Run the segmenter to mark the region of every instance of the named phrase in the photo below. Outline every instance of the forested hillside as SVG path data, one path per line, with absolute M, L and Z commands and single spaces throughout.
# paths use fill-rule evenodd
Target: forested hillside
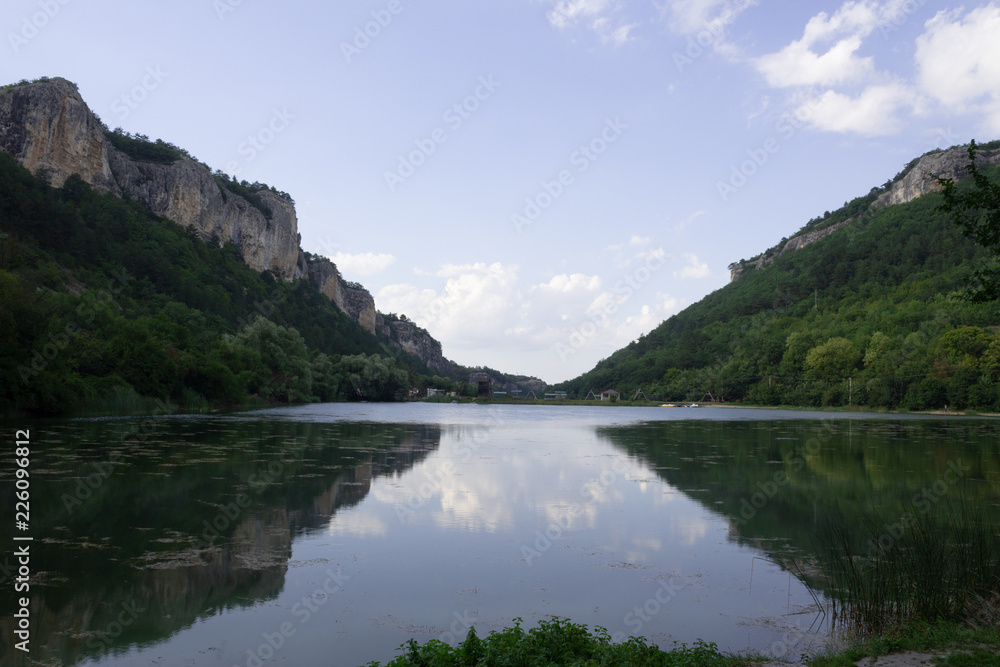
M 833 233 L 796 251 L 777 254 L 760 268 L 744 263 L 742 277 L 660 324 L 655 330 L 604 360 L 591 371 L 558 387 L 578 398 L 613 387 L 629 398 L 638 389 L 666 400 L 704 401 L 708 392 L 717 399 L 767 405 L 836 406 L 851 404 L 883 408 L 926 409 L 1000 409 L 1000 320 L 996 303 L 974 304 L 962 299 L 964 277 L 991 260 L 989 253 L 962 235 L 962 231 L 941 209 L 941 194 L 927 194 L 905 204 L 875 207 L 872 203 L 891 186 L 891 182 L 814 221 L 802 231 L 848 221 Z M 999 177 L 996 166 L 985 171 L 994 181 Z
M 241 261 L 235 246 L 202 241 L 195 231 L 156 216 L 135 202 L 96 192 L 78 176 L 69 177 L 61 189 L 49 186 L 43 174 L 33 175 L 0 150 L 0 378 L 0 410 L 7 412 L 65 413 L 77 411 L 104 412 L 135 409 L 157 400 L 188 408 L 239 404 L 253 397 L 271 402 L 349 399 L 392 400 L 432 373 L 417 359 L 362 329 L 305 280 L 282 282 L 266 271 L 258 273 Z

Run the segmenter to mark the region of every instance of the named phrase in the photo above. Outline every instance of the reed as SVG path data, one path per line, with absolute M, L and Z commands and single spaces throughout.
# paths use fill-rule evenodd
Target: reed
M 962 501 L 957 508 L 949 508 L 941 514 L 908 515 L 907 520 L 888 524 L 875 514 L 865 517 L 859 532 L 851 529 L 841 516 L 832 521 L 822 539 L 821 566 L 829 579 L 836 623 L 856 637 L 871 637 L 903 625 L 920 622 L 997 623 L 1000 607 L 1000 522 L 981 508 Z

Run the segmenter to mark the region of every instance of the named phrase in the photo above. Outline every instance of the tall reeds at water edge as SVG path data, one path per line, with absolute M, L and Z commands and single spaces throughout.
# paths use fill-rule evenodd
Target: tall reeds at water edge
M 820 565 L 829 580 L 836 622 L 844 629 L 857 636 L 880 634 L 895 626 L 909 623 L 943 621 L 979 624 L 1000 622 L 1000 516 L 963 502 L 941 513 L 905 514 L 895 521 L 886 521 L 875 513 L 865 517 L 860 528 L 849 526 L 842 516 L 833 518 L 821 538 Z

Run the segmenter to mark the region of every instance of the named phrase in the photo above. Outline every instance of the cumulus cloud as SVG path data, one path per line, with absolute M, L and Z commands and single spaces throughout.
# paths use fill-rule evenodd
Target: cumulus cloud
M 1000 4 L 992 2 L 962 15 L 962 10 L 941 11 L 925 25 L 925 31 L 916 41 L 917 82 L 924 92 L 952 111 L 980 113 L 991 132 L 1000 132 L 1000 40 L 996 39 L 1000 31 Z
M 698 256 L 692 253 L 685 253 L 684 257 L 686 261 L 686 265 L 679 270 L 674 272 L 674 276 L 682 280 L 689 279 L 697 279 L 711 277 L 712 274 L 707 264 L 699 259 Z
M 481 350 L 496 350 L 499 355 L 532 354 L 549 360 L 549 366 L 566 368 L 568 356 L 579 357 L 581 367 L 592 365 L 595 353 L 606 355 L 651 329 L 678 310 L 680 301 L 660 290 L 672 257 L 646 239 L 631 239 L 621 245 L 630 250 L 630 265 L 607 278 L 580 272 L 568 272 L 548 276 L 542 281 L 524 282 L 517 265 L 475 263 L 443 266 L 433 275 L 442 282 L 436 290 L 408 284 L 387 285 L 374 296 L 380 311 L 403 313 L 444 343 L 450 354 L 475 353 L 479 363 L 485 363 Z M 708 269 L 691 254 L 688 265 L 681 270 L 685 277 L 700 277 Z M 585 349 L 591 354 L 575 355 Z
M 820 130 L 874 136 L 893 134 L 903 128 L 901 114 L 908 107 L 916 108 L 921 102 L 913 86 L 877 69 L 873 56 L 860 55 L 864 42 L 875 30 L 895 25 L 906 10 L 905 0 L 850 0 L 831 15 L 823 11 L 808 20 L 801 37 L 778 51 L 755 58 L 753 64 L 769 85 L 775 88 L 809 89 L 809 99 L 804 102 L 802 93 L 793 93 L 789 98 L 797 117 Z
M 807 121 L 810 125 L 822 130 L 844 133 L 852 132 L 866 136 L 878 136 L 894 134 L 900 130 L 903 123 L 898 116 L 898 112 L 904 107 L 914 103 L 914 92 L 902 82 L 884 85 L 873 85 L 866 88 L 857 98 L 830 90 L 796 109 L 796 116 Z
M 895 22 L 903 11 L 904 0 L 891 0 L 887 3 L 873 0 L 852 0 L 844 4 L 831 16 L 822 11 L 809 20 L 800 39 L 794 41 L 778 52 L 758 57 L 754 62 L 769 84 L 775 87 L 806 86 L 816 85 L 827 86 L 866 80 L 875 72 L 873 57 L 859 57 L 858 52 L 865 38 L 878 28 Z
M 357 275 L 368 276 L 380 273 L 396 262 L 396 258 L 390 254 L 378 253 L 380 254 L 370 253 L 351 254 L 338 252 L 331 259 L 343 273 L 349 276 Z

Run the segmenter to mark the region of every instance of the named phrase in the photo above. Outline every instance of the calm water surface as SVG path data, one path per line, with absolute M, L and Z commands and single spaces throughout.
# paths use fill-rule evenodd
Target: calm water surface
M 720 409 L 594 408 L 527 406 L 335 404 L 206 417 L 167 417 L 39 422 L 32 425 L 32 650 L 29 662 L 11 647 L 13 596 L 8 582 L 0 598 L 0 665 L 356 665 L 391 659 L 406 639 L 461 641 L 472 624 L 481 637 L 520 618 L 525 628 L 553 615 L 604 628 L 614 637 L 642 636 L 663 647 L 703 639 L 733 652 L 751 648 L 793 657 L 826 641 L 830 628 L 822 575 L 813 563 L 818 539 L 834 516 L 856 525 L 873 508 L 889 523 L 904 512 L 937 512 L 960 499 L 1000 513 L 1000 428 L 991 420 Z M 3 502 L 0 538 L 8 545 L 14 509 Z M 3 469 L 2 487 L 12 489 L 10 469 Z

